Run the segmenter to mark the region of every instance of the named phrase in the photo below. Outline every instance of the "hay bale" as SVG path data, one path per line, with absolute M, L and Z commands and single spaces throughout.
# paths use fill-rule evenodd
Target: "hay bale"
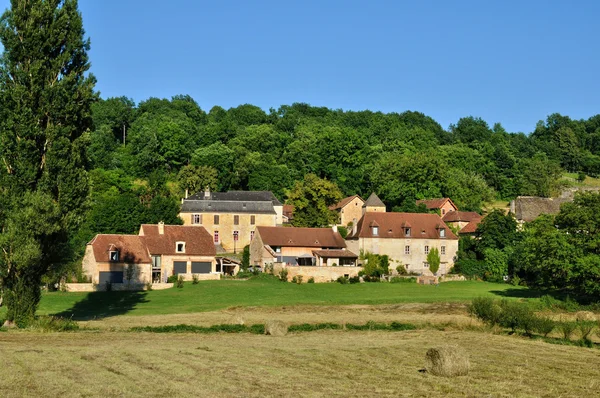
M 277 320 L 270 320 L 265 323 L 265 333 L 266 335 L 277 336 L 284 336 L 286 335 L 288 331 L 288 327 L 283 321 Z
M 590 311 L 580 311 L 576 313 L 576 320 L 580 322 L 590 321 L 594 322 L 596 321 L 596 317 L 594 313 Z
M 470 367 L 468 356 L 462 349 L 456 346 L 442 346 L 435 348 L 431 348 L 427 351 L 425 359 L 427 371 L 437 376 L 451 377 L 458 376 L 467 375 Z

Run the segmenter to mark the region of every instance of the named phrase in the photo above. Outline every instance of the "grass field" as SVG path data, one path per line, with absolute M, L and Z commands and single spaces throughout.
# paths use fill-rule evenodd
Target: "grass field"
M 516 337 L 479 332 L 419 330 L 399 332 L 364 332 L 326 331 L 292 334 L 282 337 L 275 337 L 245 334 L 231 335 L 223 334 L 211 335 L 91 332 L 68 333 L 0 332 L 0 392 L 3 397 L 148 396 L 233 396 L 308 396 L 323 397 L 334 396 L 357 397 L 373 396 L 460 397 L 598 397 L 600 382 L 597 371 L 600 365 L 600 351 L 570 346 L 558 346 Z M 452 343 L 463 348 L 470 357 L 471 371 L 468 376 L 445 378 L 419 372 L 424 366 L 424 356 L 428 348 Z
M 457 302 L 466 302 L 476 297 L 489 295 L 523 297 L 535 297 L 537 293 L 527 289 L 508 285 L 472 281 L 443 283 L 438 286 L 420 285 L 413 283 L 371 283 L 344 285 L 336 283 L 299 285 L 280 282 L 274 279 L 262 278 L 247 280 L 203 281 L 196 285 L 187 282 L 182 289 L 171 288 L 166 290 L 143 292 L 47 293 L 43 295 L 38 314 L 58 314 L 80 320 L 93 319 L 125 314 L 132 315 L 181 314 L 219 310 L 232 307 L 245 306 L 334 305 Z

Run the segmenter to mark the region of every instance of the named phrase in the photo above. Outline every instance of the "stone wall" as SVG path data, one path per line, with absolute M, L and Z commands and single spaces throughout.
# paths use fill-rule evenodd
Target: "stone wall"
M 67 292 L 87 292 L 104 291 L 106 290 L 106 286 L 90 283 L 66 283 L 65 286 Z M 126 291 L 124 290 L 138 291 L 147 290 L 147 286 L 144 284 L 133 284 L 129 285 L 125 283 L 126 284 L 112 284 L 112 289 L 116 291 Z M 159 283 L 157 284 L 152 284 L 152 290 L 162 290 L 172 288 L 174 284 L 172 283 Z
M 277 276 L 282 269 L 286 269 L 288 272 L 288 281 L 292 280 L 294 276 L 302 275 L 304 284 L 309 280 L 313 276 L 315 283 L 323 283 L 337 280 L 341 276 L 345 276 L 350 277 L 357 276 L 362 269 L 362 267 L 335 267 L 299 266 L 287 266 L 281 263 L 275 263 L 273 269 L 274 274 Z

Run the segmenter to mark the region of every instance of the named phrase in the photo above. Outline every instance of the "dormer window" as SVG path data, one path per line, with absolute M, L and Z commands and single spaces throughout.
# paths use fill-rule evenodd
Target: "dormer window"
M 118 262 L 119 260 L 119 251 L 117 250 L 113 250 L 109 252 L 109 261 L 112 262 Z
M 411 235 L 411 228 L 409 227 L 405 227 L 404 229 L 404 233 L 405 237 L 410 237 Z
M 377 236 L 378 234 L 378 228 L 377 226 L 373 226 L 372 228 L 372 232 L 374 236 Z
M 445 228 L 440 228 L 439 232 L 439 236 L 442 238 L 445 238 L 446 234 L 445 232 Z
M 185 253 L 185 242 L 176 242 L 176 252 L 179 253 Z

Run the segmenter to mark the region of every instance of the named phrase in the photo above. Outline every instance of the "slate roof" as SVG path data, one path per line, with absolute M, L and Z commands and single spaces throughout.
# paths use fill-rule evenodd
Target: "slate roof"
M 366 206 L 375 207 L 385 207 L 385 205 L 375 193 L 373 191 L 363 206 L 364 207 L 368 207 Z
M 212 256 L 216 256 L 216 251 L 212 236 L 201 226 L 186 226 L 164 225 L 164 234 L 159 234 L 159 229 L 158 225 L 142 224 L 139 234 L 143 234 L 149 253 L 155 255 L 172 255 L 183 254 L 176 252 L 176 242 L 185 242 L 185 255 Z
M 381 238 L 404 239 L 404 238 L 419 239 L 440 239 L 439 232 L 441 228 L 445 228 L 445 239 L 458 239 L 457 237 L 437 214 L 417 213 L 400 213 L 390 212 L 386 213 L 366 212 L 357 225 L 356 234 L 350 233 L 346 239 L 370 238 L 374 237 Z M 404 228 L 411 227 L 410 236 L 406 236 Z M 378 226 L 378 235 L 373 235 L 373 226 Z
M 205 192 L 203 191 L 195 194 L 184 200 L 181 207 L 181 212 L 189 212 L 238 213 L 269 214 L 276 214 L 274 206 L 282 206 L 281 202 L 269 191 L 243 191 L 209 192 L 209 199 L 205 199 Z
M 352 252 L 347 250 L 313 250 L 312 253 L 319 256 L 323 258 L 351 258 L 355 259 L 359 257 L 358 256 Z
M 265 245 L 285 247 L 311 247 L 320 248 L 324 247 L 333 248 L 346 248 L 345 241 L 338 232 L 334 232 L 331 228 L 305 228 L 283 227 L 275 227 L 257 226 L 256 230 Z
M 480 220 L 482 216 L 475 212 L 453 211 L 445 214 L 443 217 L 444 222 L 459 222 L 464 221 L 469 222 L 475 220 Z
M 424 203 L 428 209 L 432 210 L 433 209 L 440 209 L 445 203 L 449 201 L 453 206 L 456 209 L 458 209 L 456 205 L 453 203 L 451 199 L 447 198 L 434 198 L 436 199 L 417 200 L 416 203 L 418 205 L 422 203 Z
M 358 195 L 352 195 L 354 196 L 347 197 L 341 200 L 341 201 L 334 205 L 329 207 L 330 210 L 336 210 L 340 209 L 344 207 L 349 203 L 356 198 L 358 198 L 364 203 L 365 201 Z
M 109 262 L 109 252 L 115 250 L 119 251 L 119 262 L 139 264 L 146 264 L 151 263 L 151 259 L 145 243 L 144 237 L 133 235 L 98 234 L 87 244 L 92 246 L 95 259 L 98 262 Z

